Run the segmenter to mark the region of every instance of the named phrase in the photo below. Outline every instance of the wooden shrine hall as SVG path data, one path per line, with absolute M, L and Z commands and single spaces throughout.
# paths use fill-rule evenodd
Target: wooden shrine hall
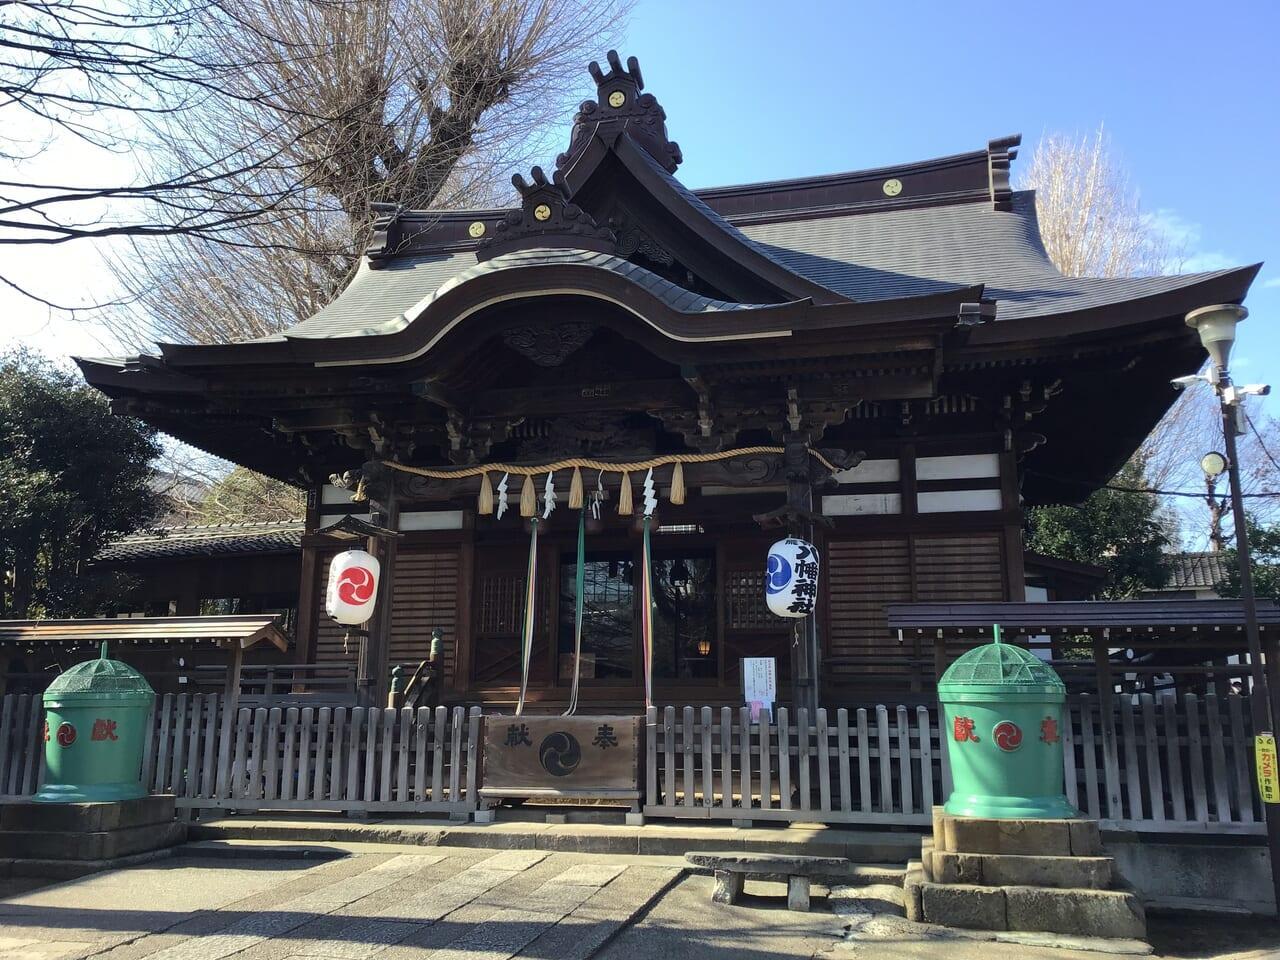
M 645 700 L 647 664 L 655 703 L 741 703 L 740 658 L 775 656 L 783 682 L 831 707 L 932 690 L 938 667 L 929 644 L 905 644 L 886 619 L 888 604 L 1024 601 L 1023 510 L 1037 504 L 1078 502 L 1114 474 L 1176 398 L 1169 379 L 1197 371 L 1203 352 L 1186 312 L 1245 298 L 1257 266 L 1188 275 L 1114 279 L 1064 277 L 1050 263 L 1039 235 L 1034 195 L 1009 186 L 1019 137 L 1000 138 L 973 152 L 879 169 L 693 191 L 677 178 L 683 156 L 636 62 L 609 54 L 554 166 L 512 177 L 519 199 L 511 209 L 379 211 L 375 239 L 344 292 L 313 317 L 268 338 L 223 344 L 160 344 L 158 355 L 78 361 L 88 381 L 112 397 L 114 407 L 195 446 L 309 490 L 295 658 L 314 663 L 359 662 L 366 702 L 382 702 L 392 666 L 426 660 L 433 630 L 441 632 L 440 668 L 446 703 L 508 707 L 517 700 L 525 660 L 530 711 L 561 712 L 575 691 L 583 710 L 636 711 Z M 391 533 L 370 539 L 382 563 L 382 590 L 366 643 L 351 642 L 322 613 L 328 558 L 347 545 L 322 532 L 348 516 Z M 818 610 L 805 631 L 768 612 L 762 587 L 767 546 L 790 531 L 815 542 L 822 558 Z M 723 149 L 746 149 L 778 126 L 760 123 Z

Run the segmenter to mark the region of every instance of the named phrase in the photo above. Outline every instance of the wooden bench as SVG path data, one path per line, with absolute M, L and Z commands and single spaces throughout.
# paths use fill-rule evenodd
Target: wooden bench
M 854 870 L 854 865 L 844 858 L 737 852 L 724 852 L 688 853 L 685 858 L 692 866 L 713 870 L 716 883 L 712 898 L 714 902 L 732 904 L 740 897 L 746 879 L 773 880 L 785 880 L 788 886 L 788 909 L 807 912 L 810 908 L 810 881 L 815 878 L 847 878 Z

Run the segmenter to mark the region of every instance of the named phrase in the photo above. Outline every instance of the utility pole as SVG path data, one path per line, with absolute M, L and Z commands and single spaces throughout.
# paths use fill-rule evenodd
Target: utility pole
M 1243 306 L 1227 304 L 1200 308 L 1188 314 L 1185 322 L 1197 331 L 1212 363 L 1208 378 L 1220 402 L 1230 492 L 1252 685 L 1249 700 L 1254 737 L 1275 732 L 1274 718 L 1279 712 L 1273 698 L 1280 693 L 1276 672 L 1279 665 L 1274 656 L 1264 665 L 1253 580 L 1236 440 L 1240 405 L 1244 393 L 1231 382 L 1228 361 L 1237 323 L 1249 314 Z M 1280 905 L 1280 805 L 1263 801 L 1263 810 L 1267 833 L 1275 902 Z M 1249 388 L 1249 392 L 1266 393 L 1269 387 Z

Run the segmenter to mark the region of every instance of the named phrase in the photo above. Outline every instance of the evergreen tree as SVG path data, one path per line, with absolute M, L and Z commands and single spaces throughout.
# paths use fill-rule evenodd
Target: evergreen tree
M 1255 598 L 1280 601 L 1280 525 L 1261 526 L 1253 517 L 1246 517 L 1251 557 Z M 1225 579 L 1215 584 L 1215 588 L 1222 597 L 1240 597 L 1240 587 L 1238 554 L 1234 548 L 1223 551 L 1224 559 L 1228 566 L 1228 573 Z
M 84 566 L 111 538 L 137 529 L 151 518 L 158 502 L 152 488 L 152 460 L 160 453 L 154 431 L 134 419 L 112 416 L 106 398 L 73 375 L 22 351 L 0 356 L 0 572 L 0 616 L 13 618 L 74 616 L 93 613 L 119 593 L 120 584 L 84 575 Z
M 1103 599 L 1120 599 L 1134 597 L 1144 590 L 1161 588 L 1167 580 L 1168 572 L 1164 551 L 1171 539 L 1167 521 L 1161 514 L 1157 497 L 1139 490 L 1147 486 L 1142 460 L 1136 459 L 1129 462 L 1113 479 L 1108 487 L 1097 490 L 1078 506 L 1058 505 L 1032 508 L 1027 515 L 1025 544 L 1029 550 L 1061 559 L 1100 566 L 1106 569 L 1107 577 L 1099 593 Z

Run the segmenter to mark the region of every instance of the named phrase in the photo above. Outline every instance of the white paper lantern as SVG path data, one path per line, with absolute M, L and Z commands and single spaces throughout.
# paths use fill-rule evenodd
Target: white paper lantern
M 818 592 L 819 560 L 817 549 L 810 543 L 802 539 L 789 537 L 773 544 L 769 550 L 766 573 L 766 601 L 771 613 L 786 618 L 801 618 L 812 614 L 816 608 Z
M 376 557 L 363 550 L 348 550 L 336 555 L 331 562 L 326 595 L 326 611 L 329 617 L 341 624 L 349 626 L 363 624 L 371 618 L 376 601 L 380 569 L 380 564 Z

